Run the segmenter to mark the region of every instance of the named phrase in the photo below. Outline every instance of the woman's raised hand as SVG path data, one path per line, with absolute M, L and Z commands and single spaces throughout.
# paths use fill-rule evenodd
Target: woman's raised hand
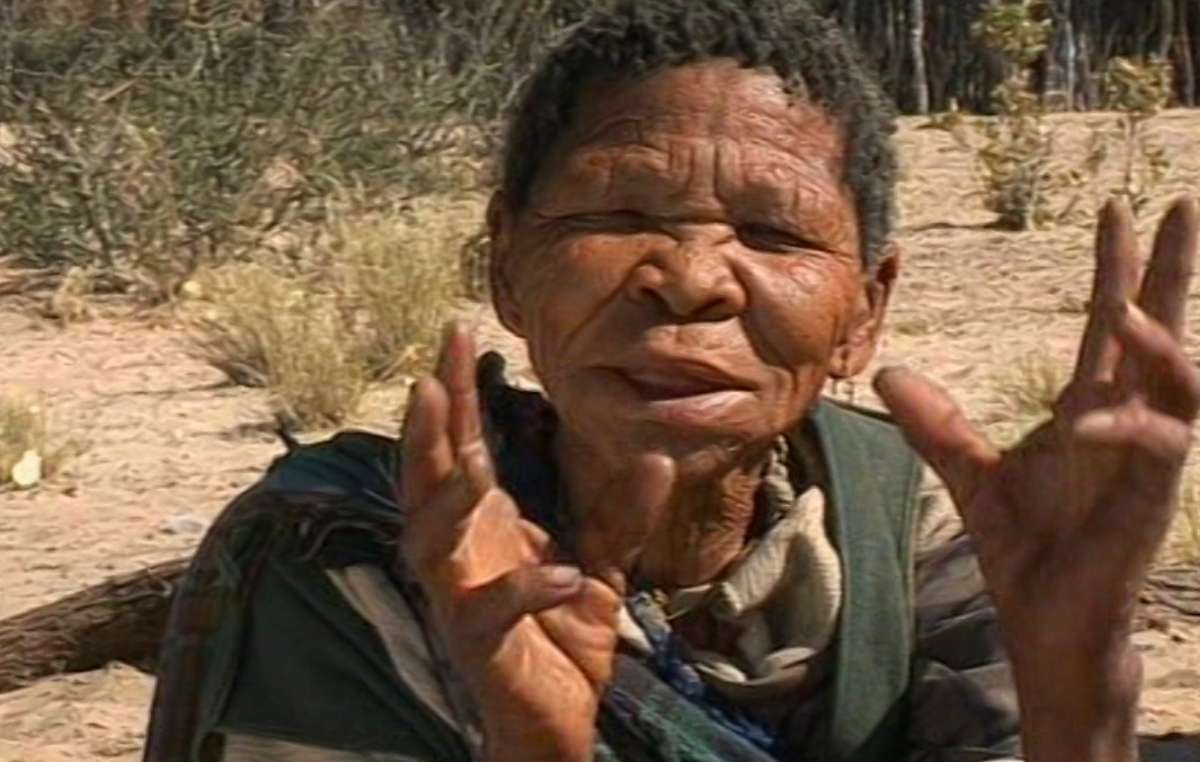
M 1133 729 L 1141 670 L 1128 642 L 1137 598 L 1149 566 L 1169 527 L 1200 401 L 1200 375 L 1181 346 L 1190 279 L 1197 246 L 1198 213 L 1194 200 L 1178 201 L 1161 223 L 1150 259 L 1143 269 L 1128 207 L 1111 202 L 1102 213 L 1096 243 L 1096 269 L 1090 312 L 1073 379 L 1058 399 L 1053 419 L 1003 453 L 973 429 L 948 394 L 909 370 L 884 370 L 876 380 L 877 389 L 915 449 L 937 470 L 949 488 L 975 544 L 1014 665 L 1027 758 L 1036 762 L 1136 759 Z
M 488 760 L 566 761 L 591 759 L 598 699 L 611 674 L 626 570 L 665 506 L 673 481 L 673 465 L 665 456 L 643 455 L 583 513 L 580 565 L 560 563 L 548 535 L 522 517 L 515 502 L 498 484 L 484 439 L 475 376 L 475 346 L 463 329 L 457 325 L 447 334 L 435 376 L 418 381 L 409 404 L 402 444 L 401 500 L 410 515 L 400 548 L 405 561 L 428 597 L 436 626 L 454 666 L 476 702 L 482 720 Z

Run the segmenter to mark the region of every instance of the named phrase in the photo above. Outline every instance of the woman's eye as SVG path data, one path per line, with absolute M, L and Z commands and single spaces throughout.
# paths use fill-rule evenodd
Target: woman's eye
M 768 225 L 758 224 L 749 224 L 738 227 L 737 232 L 741 241 L 752 248 L 769 251 L 787 251 L 820 248 L 813 243 L 793 234 Z
M 644 232 L 652 227 L 648 217 L 642 213 L 630 210 L 618 210 L 620 211 L 571 215 L 567 222 L 577 227 L 593 230 L 614 233 L 631 233 Z

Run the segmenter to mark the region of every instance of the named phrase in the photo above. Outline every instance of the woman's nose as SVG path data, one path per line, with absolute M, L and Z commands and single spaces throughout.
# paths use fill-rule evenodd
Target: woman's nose
M 636 267 L 628 283 L 630 294 L 635 300 L 655 303 L 679 318 L 709 321 L 723 320 L 741 313 L 747 304 L 747 297 L 743 287 L 723 253 L 713 244 L 695 242 L 657 250 Z

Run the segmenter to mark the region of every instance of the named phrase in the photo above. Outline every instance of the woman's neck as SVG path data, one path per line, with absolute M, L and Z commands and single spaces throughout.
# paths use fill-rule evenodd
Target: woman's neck
M 660 522 L 651 532 L 637 562 L 638 575 L 655 585 L 669 589 L 706 583 L 717 577 L 742 552 L 755 512 L 755 497 L 769 453 L 769 447 L 762 447 L 719 469 L 681 468 Z M 570 508 L 576 514 L 581 531 L 589 531 L 586 512 L 603 508 L 595 504 L 613 478 L 621 478 L 628 464 L 608 459 L 560 429 L 555 445 L 559 468 L 565 482 Z M 599 522 L 613 527 L 611 522 Z

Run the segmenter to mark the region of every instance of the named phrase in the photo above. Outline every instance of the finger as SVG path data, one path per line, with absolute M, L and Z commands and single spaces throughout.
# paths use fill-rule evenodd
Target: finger
M 1117 546 L 1106 548 L 1114 569 L 1126 568 L 1130 558 L 1145 564 L 1155 552 L 1168 528 L 1172 509 L 1176 504 L 1180 476 L 1192 439 L 1191 426 L 1171 416 L 1155 411 L 1138 401 L 1134 400 L 1116 407 L 1099 409 L 1079 418 L 1072 427 L 1078 443 L 1126 453 L 1125 466 L 1114 490 L 1088 521 L 1104 528 L 1091 532 L 1084 526 L 1081 536 L 1102 537 L 1116 531 L 1126 540 Z
M 1178 340 L 1183 334 L 1190 281 L 1194 268 L 1200 218 L 1195 200 L 1191 198 L 1184 198 L 1175 203 L 1159 227 L 1152 255 L 1145 274 L 1137 302 L 1145 313 L 1164 326 Z
M 1080 417 L 1072 427 L 1079 442 L 1095 446 L 1121 448 L 1131 448 L 1159 464 L 1176 470 L 1186 457 L 1191 443 L 1191 429 L 1189 425 L 1175 418 L 1135 402 L 1119 406 L 1093 411 Z M 1155 478 L 1146 479 L 1147 484 L 1157 482 L 1167 489 L 1173 480 L 1158 478 L 1162 472 L 1154 470 Z
M 586 568 L 616 587 L 624 587 L 623 575 L 631 569 L 662 518 L 675 481 L 675 464 L 671 459 L 661 454 L 652 453 L 638 457 L 631 466 L 611 481 L 585 515 L 580 538 L 579 556 Z
M 403 435 L 400 482 L 404 507 L 410 511 L 418 510 L 454 468 L 454 458 L 447 433 L 449 399 L 443 386 L 436 379 L 426 378 L 415 383 L 409 404 Z
M 440 588 L 472 586 L 495 575 L 493 568 L 514 554 L 521 552 L 521 548 L 505 546 L 503 553 L 497 554 L 486 529 L 481 529 L 482 536 L 465 543 L 464 537 L 471 527 L 476 513 L 504 521 L 518 521 L 517 510 L 505 492 L 494 488 L 487 453 L 480 449 L 471 449 L 464 452 L 451 472 L 418 510 L 411 513 L 403 539 L 403 551 L 410 564 L 428 586 Z M 544 547 L 533 541 L 529 544 L 530 556 L 522 559 L 527 562 L 541 557 Z
M 474 341 L 461 323 L 451 322 L 447 327 L 436 373 L 450 396 L 449 429 L 451 445 L 456 450 L 483 445 L 478 393 L 476 383 L 476 361 Z
M 1113 336 L 1113 324 L 1136 293 L 1140 276 L 1140 265 L 1131 214 L 1127 205 L 1112 199 L 1102 210 L 1097 230 L 1096 251 L 1096 263 L 1089 314 L 1076 365 L 1075 379 L 1081 381 L 1113 381 L 1119 355 L 1119 348 Z
M 479 507 L 488 493 L 479 490 L 460 464 L 425 499 L 418 510 L 412 511 L 402 538 L 405 558 L 420 577 L 430 578 L 433 569 L 439 568 L 459 546 L 468 527 L 471 514 Z M 453 575 L 454 569 L 447 568 L 442 570 Z
M 1153 255 L 1147 268 L 1138 297 L 1138 304 L 1145 314 L 1165 327 L 1168 334 L 1178 341 L 1183 335 L 1189 289 L 1197 238 L 1197 217 L 1195 203 L 1188 198 L 1176 203 L 1160 225 L 1156 238 Z M 1116 379 L 1118 388 L 1126 393 L 1141 390 L 1146 386 L 1147 371 L 1140 367 L 1136 357 L 1122 353 Z
M 477 641 L 485 649 L 509 631 L 521 617 L 537 613 L 562 604 L 578 595 L 584 583 L 583 573 L 577 567 L 561 565 L 526 565 L 513 570 L 464 594 L 456 607 L 458 615 L 454 617 L 455 632 L 449 634 L 454 637 Z
M 905 368 L 887 368 L 877 374 L 874 382 L 876 391 L 888 408 L 910 444 L 938 473 L 961 509 L 971 503 L 989 468 L 998 462 L 999 455 L 986 439 L 971 426 L 958 406 L 944 390 L 916 373 Z M 969 530 L 974 524 L 974 517 L 963 515 Z
M 1125 355 L 1122 366 L 1138 369 L 1136 375 L 1126 382 L 1126 391 L 1139 393 L 1153 408 L 1187 421 L 1194 419 L 1200 409 L 1200 372 L 1187 356 L 1176 337 L 1163 325 L 1153 320 L 1135 305 L 1129 305 L 1126 317 L 1119 323 L 1117 335 Z

